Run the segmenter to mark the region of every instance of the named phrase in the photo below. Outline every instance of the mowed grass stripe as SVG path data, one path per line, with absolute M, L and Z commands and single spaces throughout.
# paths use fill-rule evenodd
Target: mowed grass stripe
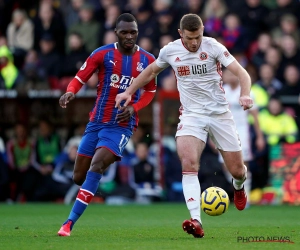
M 0 204 L 0 250 L 28 249 L 32 250 L 39 249 L 60 249 L 64 250 L 71 249 L 110 249 L 114 250 L 125 249 L 156 249 L 217 249 L 300 249 L 300 208 L 295 206 L 253 206 L 243 211 L 238 211 L 232 205 L 223 216 L 211 217 L 202 212 L 202 218 L 205 231 L 205 239 L 196 239 L 182 231 L 181 224 L 183 220 L 189 218 L 189 214 L 184 203 L 176 204 L 166 204 L 160 203 L 148 206 L 138 205 L 114 206 L 90 204 L 86 211 L 76 224 L 70 237 L 60 237 L 56 236 L 57 231 L 70 212 L 71 207 L 59 204 L 18 204 L 12 205 Z M 238 242 L 238 237 L 256 237 L 289 237 L 295 244 L 268 242 L 256 242 L 244 243 Z

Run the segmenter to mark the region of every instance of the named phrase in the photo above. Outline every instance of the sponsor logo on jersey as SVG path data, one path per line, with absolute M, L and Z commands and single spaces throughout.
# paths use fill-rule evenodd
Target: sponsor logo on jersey
M 119 82 L 120 79 L 118 75 L 116 74 L 112 74 L 110 78 L 110 79 L 112 83 L 116 83 Z
M 136 70 L 140 72 L 144 70 L 143 65 L 143 63 L 137 62 L 137 66 Z
M 126 89 L 132 82 L 134 78 L 129 76 L 121 75 L 121 78 L 120 76 L 116 74 L 112 74 L 110 78 L 111 81 L 110 86 L 115 88 L 122 89 Z
M 87 62 L 83 62 L 85 63 L 81 66 L 80 70 L 84 70 L 86 68 L 87 64 Z
M 194 65 L 190 66 L 192 67 L 192 74 L 195 75 L 203 74 L 207 73 L 207 69 L 206 64 L 201 64 L 203 65 Z
M 177 66 L 177 71 L 179 76 L 185 76 L 190 75 L 190 67 L 188 66 L 179 66 L 178 68 Z
M 200 58 L 200 60 L 206 60 L 208 58 L 208 54 L 205 52 L 201 52 L 199 56 Z

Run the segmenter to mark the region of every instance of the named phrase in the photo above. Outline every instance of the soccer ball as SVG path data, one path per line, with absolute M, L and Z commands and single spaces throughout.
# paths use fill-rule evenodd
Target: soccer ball
M 230 201 L 229 203 L 229 198 L 227 193 L 222 188 L 216 187 L 210 187 L 203 191 L 203 192 L 201 196 L 201 206 L 203 211 L 207 214 L 211 216 L 217 216 L 221 215 L 227 211 Z

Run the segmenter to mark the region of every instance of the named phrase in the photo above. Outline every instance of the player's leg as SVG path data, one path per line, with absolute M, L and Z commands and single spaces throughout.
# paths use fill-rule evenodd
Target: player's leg
M 202 223 L 200 213 L 200 203 L 201 189 L 198 177 L 199 166 L 200 162 L 200 156 L 205 146 L 205 143 L 199 139 L 193 136 L 178 136 L 176 139 L 177 146 L 177 150 L 182 166 L 182 181 L 183 191 L 187 207 L 190 213 L 191 220 L 185 220 L 183 223 L 183 229 L 187 232 L 194 235 L 194 237 L 198 237 L 200 238 L 204 236 L 204 232 L 202 228 Z
M 234 201 L 235 205 L 238 210 L 242 210 L 246 207 L 247 201 L 247 197 L 246 192 L 244 186 L 244 184 L 247 178 L 247 168 L 244 164 L 241 151 L 234 152 L 224 151 L 220 150 L 226 166 L 228 170 L 231 174 L 233 176 L 232 183 L 232 184 L 234 188 Z
M 119 129 L 102 128 L 99 133 L 95 135 L 98 139 L 97 145 L 95 146 L 96 150 L 91 162 L 90 170 L 87 173 L 86 178 L 79 191 L 75 202 L 68 218 L 59 231 L 57 235 L 64 236 L 69 236 L 73 226 L 79 218 L 83 213 L 95 194 L 98 188 L 101 177 L 104 172 L 109 166 L 111 164 L 117 160 L 119 160 L 122 154 L 123 150 L 129 139 L 132 134 L 131 130 L 122 129 L 118 128 Z M 83 153 L 86 155 L 90 155 L 90 152 L 86 151 Z M 83 151 L 81 148 L 81 152 Z
M 233 178 L 234 194 L 234 201 L 237 209 L 242 210 L 246 207 L 247 197 L 244 188 L 244 183 L 247 177 L 247 169 L 244 164 L 243 159 L 239 137 L 236 131 L 236 127 L 232 117 L 231 112 L 227 111 L 229 112 L 212 117 L 210 127 L 209 134 L 215 145 L 219 150 L 223 158 L 226 167 L 231 174 Z
M 88 171 L 91 165 L 92 157 L 78 154 L 77 155 L 75 162 L 73 173 L 73 179 L 74 183 L 80 186 L 82 185 L 86 178 L 87 171 Z
M 189 117 L 180 116 L 181 121 L 178 125 L 178 128 L 176 134 L 176 140 L 177 150 L 182 166 L 182 181 L 183 191 L 187 207 L 190 212 L 191 218 L 190 220 L 185 220 L 182 225 L 183 229 L 188 233 L 200 238 L 204 236 L 200 214 L 200 203 L 201 189 L 198 177 L 198 174 L 200 162 L 200 157 L 205 145 L 207 138 L 207 125 L 208 117 L 201 116 Z
M 57 235 L 64 236 L 69 236 L 72 229 L 74 225 L 83 213 L 91 201 L 97 191 L 102 174 L 109 166 L 111 164 L 117 160 L 117 156 L 105 148 L 98 148 L 95 153 L 94 157 L 92 159 L 91 166 L 89 170 L 86 175 L 86 178 L 81 187 L 79 191 L 72 209 L 67 220 L 63 225 Z

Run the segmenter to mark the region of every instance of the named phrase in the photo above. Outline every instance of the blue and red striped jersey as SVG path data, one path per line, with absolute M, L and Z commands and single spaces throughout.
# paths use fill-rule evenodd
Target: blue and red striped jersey
M 154 56 L 138 46 L 136 52 L 132 55 L 122 55 L 117 48 L 117 43 L 116 43 L 103 46 L 93 51 L 86 61 L 79 70 L 75 77 L 77 79 L 83 84 L 89 80 L 93 73 L 97 73 L 98 75 L 97 97 L 94 106 L 89 115 L 91 122 L 110 124 L 117 124 L 116 117 L 118 110 L 115 106 L 115 99 L 116 95 L 125 91 L 128 86 L 132 83 L 133 79 L 137 77 L 145 68 L 155 60 Z M 119 123 L 119 126 L 131 128 L 137 127 L 138 123 L 138 116 L 136 112 L 128 122 Z M 154 92 L 156 91 L 156 80 L 154 79 L 144 86 L 144 90 Z M 139 100 L 141 94 L 141 90 L 137 90 L 133 96 L 130 105 L 131 105 Z

